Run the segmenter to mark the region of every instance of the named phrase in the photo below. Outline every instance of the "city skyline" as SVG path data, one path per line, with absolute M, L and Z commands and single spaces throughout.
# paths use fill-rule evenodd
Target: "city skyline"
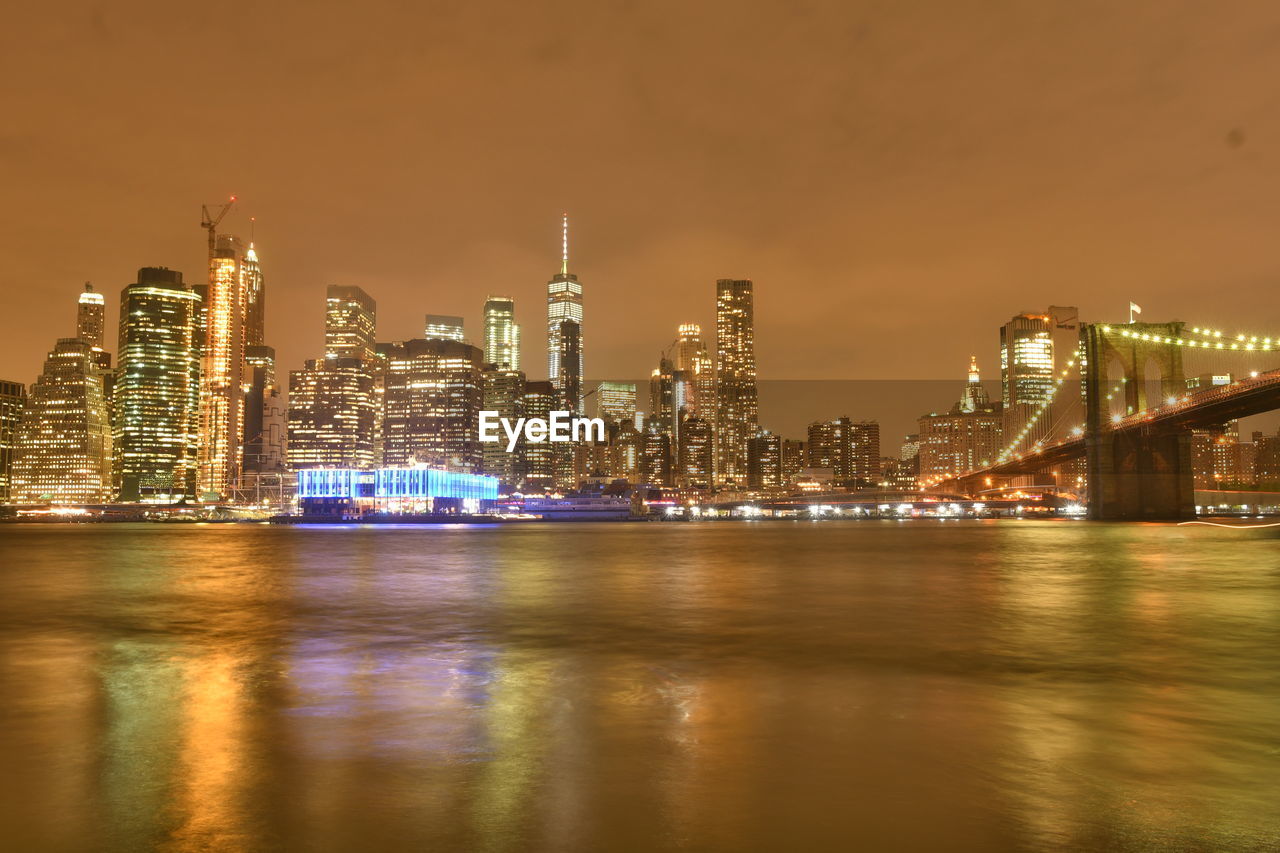
M 762 405 L 765 413 L 760 417 L 760 427 L 780 433 L 786 438 L 803 438 L 809 424 L 816 420 L 828 420 L 840 414 L 851 415 L 856 419 L 872 419 L 881 421 L 888 442 L 896 441 L 914 430 L 916 420 L 923 411 L 939 409 L 951 394 L 951 385 L 963 372 L 956 368 L 943 375 L 922 380 L 884 379 L 900 390 L 912 384 L 934 385 L 934 389 L 927 393 L 916 391 L 908 393 L 886 395 L 880 391 L 868 391 L 862 383 L 877 379 L 851 380 L 842 385 L 840 380 L 815 380 L 812 385 L 841 391 L 833 399 L 815 404 L 816 391 L 812 389 L 800 391 L 788 386 L 804 385 L 809 377 L 784 378 L 774 375 L 766 364 L 759 380 L 765 400 Z M 479 310 L 465 310 L 455 317 L 427 314 L 428 320 L 434 317 L 443 320 L 462 320 L 466 330 L 465 341 L 483 349 L 486 339 L 485 307 L 494 299 L 514 306 L 512 318 L 516 327 L 541 327 L 538 303 L 527 305 L 511 297 L 476 296 L 485 288 L 478 282 L 469 302 L 479 306 Z M 1005 313 L 988 318 L 982 327 L 972 330 L 960 330 L 956 335 L 972 342 L 966 349 L 966 360 L 976 353 L 981 361 L 999 365 L 1000 345 L 994 333 L 999 330 L 996 318 L 1008 325 L 1007 308 Z M 282 314 L 291 321 L 305 313 L 298 305 L 290 305 L 286 310 L 278 307 L 273 312 L 244 313 L 248 340 L 272 339 L 280 329 L 286 329 L 297 323 L 286 325 L 277 316 Z M 92 322 L 103 322 L 106 328 L 114 329 L 117 324 L 119 299 L 102 299 L 102 290 L 87 282 L 80 296 L 75 323 L 83 323 L 86 308 L 106 319 Z M 233 233 L 218 235 L 219 244 L 236 248 L 258 290 L 263 290 L 262 279 L 271 277 L 270 263 L 262 270 L 252 244 L 247 244 Z M 408 327 L 404 336 L 392 336 L 382 333 L 388 324 L 384 311 L 383 322 L 376 333 L 371 329 L 367 330 L 369 348 L 376 342 L 405 341 L 424 337 L 422 319 L 415 324 L 406 323 L 401 316 L 399 325 Z M 284 357 L 274 356 L 274 347 L 265 347 L 274 360 L 272 369 L 280 372 L 279 387 L 287 387 L 286 378 L 289 372 L 300 369 L 318 353 L 316 348 L 309 350 L 301 361 L 292 364 Z M 583 384 L 583 393 L 591 394 L 600 381 L 642 381 L 653 368 L 651 359 L 649 367 L 635 377 L 614 375 L 596 376 L 588 373 Z M 1272 432 L 1280 419 L 1280 414 L 1254 416 L 1249 423 L 1249 428 Z M 669 320 L 678 326 L 672 353 L 678 360 L 684 327 L 695 328 L 701 324 L 686 322 L 688 318 L 672 316 Z M 326 289 L 331 299 L 334 292 L 365 293 L 359 286 L 329 284 Z M 643 353 L 651 350 L 655 342 L 646 340 L 628 348 L 636 353 L 635 360 L 643 360 Z M 522 353 L 529 347 L 535 348 L 533 363 L 537 365 L 546 351 L 524 336 Z M 1032 309 L 1024 305 L 1014 318 L 1045 316 L 1044 309 Z M 1000 387 L 997 371 L 991 371 L 984 380 L 998 396 Z M 706 324 L 712 341 L 715 335 L 714 300 L 704 298 L 703 303 L 711 307 L 712 321 Z M 98 353 L 109 367 L 113 354 L 113 340 L 109 339 L 106 351 Z M 12 373 L 8 380 L 30 385 L 35 379 Z M 752 318 L 758 339 L 761 320 L 768 326 L 768 317 Z M 541 378 L 536 369 L 525 373 L 531 381 Z M 189 282 L 195 291 L 203 290 L 205 282 Z M 1079 311 L 1081 321 L 1092 319 L 1088 310 Z M 564 250 L 564 235 L 562 230 L 556 248 Z M 565 258 L 560 256 L 557 266 L 562 272 L 565 268 Z M 314 306 L 318 302 L 314 292 L 306 302 Z M 809 404 L 797 407 L 792 403 L 796 400 L 806 400 Z M 457 304 L 461 297 L 452 295 L 450 304 Z M 556 222 L 563 228 L 565 224 L 561 216 Z M 324 333 L 312 332 L 313 336 L 324 338 Z M 671 335 L 671 328 L 659 334 Z M 641 409 L 647 411 L 650 407 L 642 404 Z M 425 315 L 420 311 L 415 315 L 420 318 Z M 65 300 L 73 290 L 63 294 Z M 596 318 L 604 323 L 609 318 Z M 423 297 L 424 304 L 432 297 Z M 372 295 L 364 295 L 372 302 Z M 70 331 L 76 331 L 74 322 Z M 592 411 L 590 403 L 585 410 Z

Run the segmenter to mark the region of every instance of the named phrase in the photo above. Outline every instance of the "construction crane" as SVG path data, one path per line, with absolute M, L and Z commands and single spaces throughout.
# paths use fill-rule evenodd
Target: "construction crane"
M 212 214 L 209 205 L 202 205 L 202 227 L 208 231 L 209 259 L 213 258 L 216 251 L 216 229 L 227 214 L 238 198 L 232 195 L 227 203 L 216 209 L 216 216 Z

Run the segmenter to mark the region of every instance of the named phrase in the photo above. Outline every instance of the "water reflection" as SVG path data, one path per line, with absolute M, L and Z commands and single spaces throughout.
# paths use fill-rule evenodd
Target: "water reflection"
M 1272 718 L 1280 692 L 1280 572 L 1275 541 L 1165 527 L 1044 523 L 601 525 L 510 528 L 8 527 L 0 537 L 0 686 L 6 698 L 0 742 L 10 768 L 2 800 L 8 837 L 19 849 L 220 850 L 272 849 L 701 850 L 1008 848 L 1268 847 L 1279 843 L 1280 739 Z

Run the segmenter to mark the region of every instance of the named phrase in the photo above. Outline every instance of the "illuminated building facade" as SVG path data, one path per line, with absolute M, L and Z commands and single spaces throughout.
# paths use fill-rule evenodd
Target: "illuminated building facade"
M 11 501 L 17 503 L 96 503 L 108 501 L 112 495 L 112 444 L 109 418 L 101 372 L 95 361 L 92 347 L 78 338 L 59 339 L 47 358 L 41 375 L 32 386 L 16 431 L 11 483 Z
M 259 491 L 265 475 L 278 475 L 284 472 L 284 445 L 286 428 L 284 404 L 276 379 L 275 350 L 265 344 L 266 292 L 265 282 L 255 245 L 251 242 L 242 260 L 242 274 L 245 296 L 245 358 L 243 378 L 244 400 L 242 455 L 238 483 L 241 491 Z
M 558 361 L 561 371 L 559 381 L 555 383 L 563 409 L 574 412 L 581 411 L 581 353 L 580 349 L 582 342 L 579 323 L 569 320 L 562 321 L 558 341 L 562 349 Z M 579 369 L 574 369 L 572 365 L 578 365 Z
M 759 491 L 778 489 L 787 482 L 783 472 L 783 441 L 781 437 L 766 430 L 762 430 L 748 440 L 748 463 L 747 486 L 750 490 Z
M 499 481 L 495 478 L 477 474 L 421 467 L 369 469 L 311 469 L 299 471 L 296 492 L 304 515 L 326 515 L 357 516 L 364 513 L 404 513 L 477 512 L 481 507 L 480 501 L 497 499 L 499 492 Z
M 361 287 L 351 286 L 329 285 L 326 291 L 325 356 L 331 359 L 349 358 L 367 362 L 373 361 L 375 355 L 376 317 L 376 302 Z
M 747 441 L 758 432 L 758 406 L 754 341 L 753 283 L 749 280 L 722 279 L 717 281 L 716 330 L 716 399 L 715 422 L 717 483 L 746 484 Z
M 104 384 L 104 394 L 110 412 L 115 376 L 112 366 L 112 357 L 105 349 L 105 300 L 103 295 L 95 291 L 91 283 L 86 282 L 77 304 L 76 336 L 90 345 L 95 363 L 99 370 Z
M 458 316 L 448 315 L 426 314 L 424 325 L 424 338 L 430 340 L 448 340 L 461 342 L 465 341 L 464 319 Z
M 888 487 L 906 490 L 917 488 L 920 477 L 920 448 L 921 444 L 919 432 L 905 435 L 898 457 L 892 465 L 885 465 L 882 480 Z M 970 386 L 975 378 L 976 362 L 971 360 Z M 961 400 L 961 406 L 966 405 L 966 398 L 970 397 L 970 389 L 966 387 L 966 394 Z M 972 411 L 991 406 L 989 399 L 980 407 L 975 407 Z M 984 390 L 983 396 L 987 397 Z
M 660 486 L 674 485 L 673 474 L 673 446 L 671 437 L 667 432 L 649 431 L 642 434 L 638 474 L 641 482 L 651 485 Z
M 1045 312 L 1018 314 L 1000 328 L 1000 365 L 1001 369 L 1003 434 L 1012 438 L 1026 430 L 1025 434 L 1011 450 L 1017 454 L 1046 439 L 1053 424 L 1068 426 L 1084 423 L 1083 408 L 1079 393 L 1054 393 L 1057 380 L 1070 362 L 1075 360 L 1079 344 L 1080 327 L 1077 307 L 1050 306 Z M 1053 403 L 1031 423 L 1043 404 L 1051 398 Z
M 561 270 L 547 284 L 548 302 L 547 325 L 548 377 L 564 401 L 567 409 L 576 412 L 580 410 L 580 397 L 584 371 L 582 340 L 583 306 L 583 287 L 577 276 L 568 271 L 568 224 L 566 215 L 563 221 L 562 252 Z
M 523 372 L 504 368 L 493 364 L 486 364 L 482 373 L 483 390 L 483 410 L 498 412 L 499 417 L 506 418 L 512 423 L 524 416 L 524 401 L 526 378 Z M 517 491 L 523 484 L 525 472 L 523 447 L 518 445 L 512 452 L 508 452 L 505 440 L 482 444 L 484 474 L 498 478 L 505 492 Z
M 376 302 L 361 287 L 332 285 L 326 287 L 325 332 L 325 358 L 306 361 L 302 369 L 290 372 L 284 446 L 285 455 L 290 469 L 336 468 L 371 469 L 381 463 L 382 376 L 381 361 L 375 350 Z
M 244 296 L 245 302 L 244 315 L 245 341 L 246 347 L 263 346 L 265 341 L 266 296 L 265 283 L 255 246 L 251 241 L 241 261 L 241 272 L 244 283 Z
M 7 381 L 0 381 L 0 504 L 10 499 L 10 488 L 18 425 L 25 407 L 26 398 L 25 387 L 22 383 Z
M 808 428 L 808 467 L 813 468 L 831 468 L 837 483 L 853 488 L 866 488 L 878 484 L 880 477 L 880 437 L 879 424 L 875 421 L 852 422 L 847 416 L 828 422 L 814 422 Z
M 102 294 L 95 292 L 91 284 L 87 282 L 78 300 L 77 321 L 77 337 L 99 351 L 105 348 L 105 301 Z
M 710 420 L 696 415 L 685 417 L 680 425 L 678 446 L 676 451 L 677 463 L 677 484 L 686 488 L 709 490 L 713 487 L 714 473 L 714 433 Z
M 120 501 L 172 502 L 196 496 L 196 468 L 199 433 L 200 363 L 196 348 L 200 295 L 183 283 L 182 273 L 164 268 L 141 268 L 136 281 L 122 290 L 119 332 L 119 365 L 114 396 L 114 430 L 115 480 Z
M 914 458 L 919 483 L 925 485 L 985 466 L 995 460 L 1003 447 L 1003 429 L 1002 404 L 991 402 L 982 384 L 976 359 L 971 359 L 966 385 L 960 398 L 948 412 L 925 415 L 918 420 L 919 434 L 909 437 L 902 450 L 904 464 Z
M 368 363 L 356 358 L 326 358 L 307 361 L 301 371 L 291 371 L 287 421 L 287 458 L 290 467 L 296 470 L 315 468 L 342 468 L 371 469 L 381 461 L 375 449 L 375 431 L 380 412 L 373 374 Z
M 807 446 L 804 441 L 787 439 L 782 439 L 782 481 L 784 485 L 793 483 L 807 465 Z
M 676 396 L 676 381 L 673 363 L 666 358 L 662 358 L 658 367 L 653 370 L 650 380 L 650 397 L 648 417 L 646 423 L 648 428 L 671 435 L 675 439 L 677 435 L 677 422 L 679 408 Z
M 220 499 L 229 496 L 241 470 L 244 434 L 244 401 L 247 282 L 244 251 L 238 239 L 230 235 L 219 235 L 210 265 L 209 282 L 205 291 L 205 324 L 202 359 L 200 432 L 198 470 L 198 489 L 201 498 Z
M 479 414 L 483 397 L 481 374 L 482 354 L 479 348 L 458 341 L 416 339 L 403 342 L 378 344 L 378 352 L 383 361 L 383 465 L 405 467 L 417 464 L 457 471 L 480 472 L 483 466 L 483 451 L 478 435 Z
M 484 350 L 486 362 L 494 365 L 501 370 L 519 371 L 521 367 L 521 333 L 520 326 L 515 319 L 515 307 L 513 298 L 502 296 L 489 296 L 484 305 Z
M 1280 430 L 1274 435 L 1263 435 L 1259 433 L 1254 433 L 1254 482 L 1265 487 L 1269 490 L 1277 490 L 1280 486 Z
M 528 493 L 545 493 L 554 489 L 556 468 L 555 461 L 555 445 L 548 442 L 534 443 L 521 439 L 521 451 L 525 467 L 523 492 Z M 524 417 L 549 419 L 551 412 L 559 408 L 559 394 L 550 381 L 532 381 L 526 383 L 523 401 Z
M 680 386 L 677 392 L 681 407 L 690 415 L 700 415 L 710 420 L 714 418 L 714 364 L 707 350 L 699 324 L 688 323 L 679 325 L 675 347 L 673 368 L 677 373 Z
M 608 424 L 627 422 L 634 424 L 636 412 L 636 385 L 632 383 L 607 381 L 598 383 L 595 395 L 596 399 L 597 415 Z
M 608 438 L 607 464 L 606 471 L 612 477 L 626 479 L 633 483 L 639 482 L 639 463 L 643 440 L 643 434 L 637 428 L 633 419 L 608 424 L 607 430 Z
M 1239 433 L 1239 421 L 1233 420 L 1219 426 L 1193 430 L 1191 436 L 1192 469 L 1195 488 L 1211 490 L 1253 481 L 1253 459 L 1247 459 Z M 1218 373 L 1185 378 L 1186 385 L 1189 390 L 1197 390 L 1210 387 L 1231 385 L 1235 378 L 1231 373 Z

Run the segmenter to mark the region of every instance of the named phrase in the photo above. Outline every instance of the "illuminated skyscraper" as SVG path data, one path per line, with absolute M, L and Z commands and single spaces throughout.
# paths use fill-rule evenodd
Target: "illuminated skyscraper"
M 748 439 L 748 470 L 747 485 L 749 489 L 760 491 L 775 489 L 779 487 L 785 482 L 783 474 L 783 441 L 780 436 L 762 429 L 758 434 Z
M 449 340 L 461 342 L 465 341 L 464 319 L 458 316 L 427 314 L 425 318 L 424 329 L 424 338 L 430 340 Z
M 262 479 L 255 475 L 283 472 L 285 464 L 286 415 L 276 376 L 274 348 L 263 345 L 251 345 L 246 348 L 247 380 L 243 466 L 244 478 Z M 253 484 L 241 483 L 246 488 Z
M 210 260 L 209 283 L 205 292 L 205 331 L 202 357 L 200 434 L 198 472 L 198 490 L 201 497 L 226 498 L 239 478 L 244 432 L 244 398 L 246 330 L 245 317 L 248 284 L 245 252 L 239 240 L 232 235 L 218 235 L 214 254 Z
M 702 337 L 701 326 L 691 323 L 679 325 L 675 350 L 674 369 L 681 374 L 681 388 L 676 391 L 682 408 L 690 415 L 696 414 L 711 418 L 714 414 L 714 365 Z
M 353 358 L 366 362 L 372 361 L 375 354 L 376 318 L 376 302 L 361 287 L 351 286 L 328 285 L 326 297 L 325 358 Z
M 483 466 L 483 450 L 478 436 L 479 418 L 483 396 L 481 377 L 482 354 L 479 348 L 458 341 L 417 339 L 403 342 L 378 344 L 378 352 L 384 361 L 383 441 L 384 445 L 383 464 L 389 466 L 409 466 L 415 463 L 479 474 Z
M 598 384 L 596 394 L 597 416 L 609 423 L 634 423 L 636 412 L 636 385 L 632 383 L 606 381 Z
M 713 476 L 714 436 L 710 421 L 699 416 L 694 415 L 685 418 L 680 425 L 679 434 L 677 483 L 687 488 L 708 490 L 712 488 Z
M 110 500 L 112 491 L 112 441 L 101 372 L 97 366 L 91 346 L 79 338 L 59 339 L 46 359 L 42 374 L 33 385 L 16 432 L 10 499 L 16 503 L 96 503 Z
M 26 401 L 25 386 L 20 382 L 0 381 L 0 503 L 6 502 L 10 496 L 10 487 L 17 429 Z
M 1078 308 L 1051 306 L 1043 313 L 1018 314 L 1000 328 L 1000 356 L 1003 414 L 1003 434 L 1011 441 L 1022 434 L 1012 451 L 1020 453 L 1047 437 L 1054 424 L 1065 430 L 1084 421 L 1080 393 L 1055 393 L 1056 382 L 1070 361 L 1074 361 L 1079 345 Z M 1039 412 L 1040 406 L 1052 398 L 1052 403 L 1046 411 Z
M 576 275 L 568 271 L 568 225 L 566 213 L 563 222 L 561 270 L 548 283 L 548 373 L 550 381 L 560 394 L 565 406 L 575 412 L 580 410 L 581 384 L 584 376 L 582 342 L 583 302 L 583 288 Z
M 753 283 L 749 280 L 722 279 L 717 281 L 716 335 L 717 339 L 716 364 L 716 404 L 715 417 L 717 482 L 745 485 L 747 472 L 746 459 L 747 442 L 758 430 L 758 407 L 754 345 Z
M 486 364 L 482 373 L 483 389 L 483 410 L 498 412 L 498 417 L 507 418 L 512 424 L 524 415 L 524 402 L 526 378 L 523 372 L 504 368 L 493 364 Z M 518 446 L 508 453 L 506 436 L 500 432 L 500 441 L 482 444 L 484 474 L 499 478 L 505 493 L 521 488 L 524 478 L 523 447 Z
M 357 358 L 338 357 L 306 361 L 303 370 L 289 372 L 287 459 L 292 469 L 329 468 L 373 469 L 382 463 L 375 446 L 377 424 L 380 417 L 380 403 L 375 393 L 375 379 L 369 363 Z
M 263 474 L 283 472 L 285 428 L 283 404 L 276 381 L 274 348 L 265 345 L 266 292 L 264 279 L 255 247 L 251 241 L 243 259 L 242 272 L 245 283 L 245 363 L 243 385 L 245 389 L 242 461 L 239 482 L 242 491 L 258 491 Z
M 831 468 L 836 481 L 851 488 L 866 488 L 877 483 L 881 474 L 879 424 L 874 421 L 853 422 L 847 416 L 828 422 L 814 422 L 808 428 L 808 463 L 810 468 Z
M 266 300 L 265 283 L 254 244 L 251 242 L 242 259 L 242 274 L 244 282 L 245 307 L 244 311 L 245 343 L 247 347 L 263 346 L 265 342 L 265 316 Z
M 325 468 L 373 469 L 382 463 L 381 433 L 382 407 L 381 389 L 383 377 L 380 360 L 375 351 L 376 303 L 363 289 L 353 286 L 329 285 L 326 290 L 325 358 L 306 361 L 302 370 L 289 372 L 286 455 L 292 469 Z
M 77 337 L 96 349 L 101 350 L 105 348 L 105 301 L 103 295 L 94 291 L 92 285 L 86 282 L 85 287 L 78 300 L 77 323 Z
M 136 282 L 122 290 L 119 335 L 120 364 L 115 389 L 114 418 L 115 481 L 122 501 L 174 501 L 195 496 L 200 392 L 196 334 L 200 296 L 184 284 L 181 273 L 163 268 L 141 268 Z
M 509 297 L 499 296 L 489 296 L 484 305 L 484 349 L 486 362 L 495 365 L 500 369 L 519 371 L 521 367 L 520 345 L 521 347 L 520 326 L 515 320 L 514 300 Z
M 643 435 L 635 428 L 634 418 L 608 424 L 609 447 L 607 452 L 608 458 L 608 471 L 611 476 L 626 479 L 634 483 L 639 482 L 639 463 L 643 442 Z
M 650 379 L 650 391 L 649 414 L 646 423 L 648 427 L 675 437 L 677 432 L 679 406 L 676 397 L 676 386 L 673 364 L 668 358 L 661 358 L 658 367 L 653 370 Z
M 562 408 L 576 412 L 581 408 L 581 374 L 571 367 L 582 362 L 580 348 L 582 342 L 579 323 L 566 319 L 560 325 L 559 343 L 562 348 L 559 361 L 562 368 L 559 382 L 556 386 L 559 393 Z
M 105 349 L 105 300 L 101 293 L 95 292 L 91 284 L 86 281 L 84 291 L 79 295 L 77 307 L 76 336 L 90 345 L 95 363 L 99 370 L 104 384 L 104 393 L 110 410 L 115 375 L 112 369 L 112 357 Z
M 556 469 L 555 446 L 548 442 L 533 443 L 522 440 L 525 469 L 524 492 L 529 493 L 543 493 L 551 491 L 554 486 Z M 559 408 L 558 392 L 550 382 L 527 381 L 523 401 L 525 418 L 549 419 L 551 412 Z
M 674 457 L 671 436 L 667 433 L 655 431 L 646 431 L 641 439 L 638 475 L 642 483 L 658 486 L 673 486 L 673 465 Z

